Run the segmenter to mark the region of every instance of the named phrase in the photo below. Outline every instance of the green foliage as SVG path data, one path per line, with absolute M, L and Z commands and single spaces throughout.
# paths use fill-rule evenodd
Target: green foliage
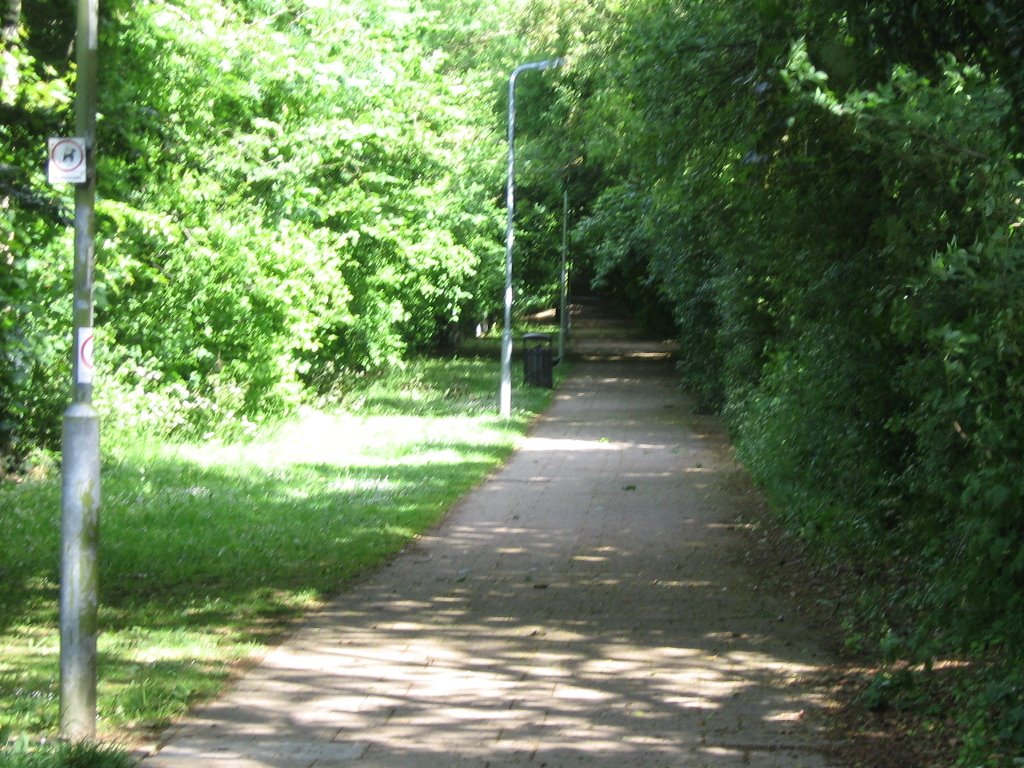
M 972 684 L 957 691 L 954 702 L 961 713 L 960 720 L 963 725 L 963 746 L 961 761 L 962 765 L 981 766 L 1010 766 L 1019 764 L 1024 748 L 1024 709 L 1021 705 L 1024 681 L 1019 668 L 1010 669 L 994 667 L 984 670 Z
M 861 704 L 871 711 L 880 711 L 893 707 L 908 708 L 908 698 L 912 698 L 915 678 L 911 669 L 903 668 L 892 672 L 881 672 L 874 676 L 871 682 L 860 696 Z
M 478 304 L 480 259 L 494 252 L 495 217 L 480 192 L 499 144 L 479 140 L 487 113 L 480 108 L 481 82 L 471 72 L 438 74 L 443 52 L 422 51 L 416 39 L 418 19 L 407 14 L 374 14 L 371 8 L 308 9 L 293 25 L 258 5 L 218 6 L 200 2 L 175 10 L 162 4 L 117 15 L 110 72 L 121 71 L 144 51 L 148 75 L 120 85 L 125 89 L 164 83 L 140 114 L 135 90 L 111 98 L 120 114 L 109 119 L 123 134 L 115 138 L 143 156 L 114 169 L 125 177 L 115 188 L 131 190 L 130 179 L 145 166 L 147 179 L 167 179 L 154 200 L 148 190 L 107 208 L 110 223 L 104 279 L 116 345 L 127 353 L 114 367 L 129 373 L 128 381 L 157 380 L 196 404 L 178 411 L 185 420 L 269 416 L 292 411 L 308 388 L 325 392 L 350 373 L 397 363 L 408 349 L 429 346 L 446 323 Z M 133 123 L 141 123 L 164 140 L 139 147 Z M 197 18 L 203 22 L 185 32 L 167 14 Z
M 7 768 L 133 768 L 137 761 L 133 756 L 117 747 L 83 741 L 74 743 L 58 742 L 33 746 L 26 742 L 16 743 L 10 746 L 0 746 L 0 766 Z
M 574 54 L 562 93 L 591 187 L 575 240 L 592 254 L 595 277 L 641 307 L 667 302 L 680 335 L 682 377 L 705 405 L 725 412 L 741 454 L 787 523 L 827 559 L 865 577 L 849 602 L 877 644 L 898 628 L 902 655 L 916 662 L 940 653 L 991 654 L 1011 672 L 1024 662 L 1024 525 L 1022 371 L 1021 179 L 1020 68 L 1010 62 L 1020 47 L 1021 15 L 1014 4 L 951 2 L 869 3 L 826 0 L 721 3 L 662 1 L 599 3 L 585 20 L 562 13 Z M 973 759 L 985 743 L 1011 743 L 1016 715 L 1009 696 L 973 697 Z M 915 699 L 902 676 L 878 679 L 868 693 L 874 704 Z
M 45 136 L 64 124 L 70 99 L 67 77 L 36 57 L 28 44 L 26 27 L 4 24 L 0 74 L 0 478 L 4 473 L 6 459 L 21 460 L 39 443 L 52 441 L 68 386 L 55 375 L 67 358 L 58 340 L 53 308 L 58 311 L 70 285 L 61 268 L 60 252 L 69 244 L 62 233 L 68 217 L 64 202 L 45 185 L 38 159 L 45 148 Z
M 501 209 L 496 205 L 504 150 L 494 103 L 494 74 L 507 66 L 499 54 L 465 58 L 463 47 L 482 24 L 505 36 L 492 6 L 467 8 L 467 30 L 429 3 L 301 3 L 284 9 L 255 0 L 104 3 L 101 36 L 96 324 L 100 330 L 98 397 L 112 417 L 165 433 L 202 434 L 291 413 L 301 402 L 341 390 L 352 375 L 397 365 L 411 352 L 434 347 L 453 326 L 474 324 L 494 314 L 501 302 Z M 0 407 L 0 453 L 18 462 L 35 446 L 54 447 L 59 414 L 66 398 L 70 265 L 67 206 L 40 179 L 39 136 L 67 133 L 70 66 L 59 40 L 72 33 L 53 2 L 26 10 L 26 23 L 4 51 L 5 76 L 0 127 L 5 140 L 0 165 L 2 335 L 0 339 L 0 379 L 7 396 Z

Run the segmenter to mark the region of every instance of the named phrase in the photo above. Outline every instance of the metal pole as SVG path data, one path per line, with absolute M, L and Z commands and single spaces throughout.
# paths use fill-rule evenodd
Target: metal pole
M 93 276 L 95 228 L 94 206 L 96 186 L 95 159 L 98 53 L 98 0 L 79 0 L 76 42 L 77 85 L 76 132 L 86 143 L 87 182 L 76 185 L 73 316 L 72 403 L 64 414 L 62 448 L 62 550 L 60 594 L 61 686 L 60 718 L 62 736 L 72 739 L 94 738 L 96 722 L 96 651 L 98 600 L 97 560 L 100 494 L 99 416 L 92 405 Z
M 565 62 L 562 58 L 524 64 L 515 68 L 509 77 L 508 134 L 508 160 L 506 197 L 507 211 L 505 270 L 504 319 L 501 356 L 500 415 L 505 418 L 511 417 L 512 308 L 513 296 L 512 280 L 514 229 L 514 172 L 515 156 L 514 149 L 515 127 L 515 86 L 518 75 L 525 70 L 544 70 L 550 67 L 559 67 Z
M 560 327 L 558 351 L 559 363 L 565 358 L 565 343 L 568 325 L 567 316 L 567 245 L 568 197 L 567 186 L 563 186 L 563 215 L 562 238 L 560 283 L 560 305 L 559 309 Z
M 512 346 L 511 318 L 513 297 L 512 280 L 512 264 L 514 204 L 514 168 L 515 156 L 514 147 L 515 125 L 515 83 L 518 75 L 522 68 L 515 68 L 509 79 L 508 112 L 508 148 L 506 202 L 507 212 L 505 263 L 504 315 L 501 353 L 500 414 L 505 419 L 511 416 L 511 368 Z

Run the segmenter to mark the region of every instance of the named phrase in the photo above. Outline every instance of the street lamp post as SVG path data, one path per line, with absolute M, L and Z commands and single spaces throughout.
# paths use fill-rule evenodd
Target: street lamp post
M 568 290 L 567 277 L 568 224 L 569 207 L 568 202 L 568 186 L 563 184 L 563 209 L 562 232 L 561 265 L 559 287 L 559 317 L 560 323 L 558 353 L 558 361 L 563 362 L 565 355 L 565 343 L 569 325 L 567 299 Z
M 77 72 L 76 127 L 78 136 L 85 139 L 87 179 L 75 187 L 75 243 L 73 309 L 72 402 L 64 414 L 62 445 L 62 545 L 60 595 L 60 719 L 62 736 L 72 740 L 94 737 L 96 725 L 96 656 L 98 601 L 97 547 L 100 499 L 99 417 L 92 404 L 93 282 L 95 224 L 94 209 L 96 185 L 95 146 L 97 107 L 98 27 L 98 0 L 78 0 L 76 51 Z
M 514 148 L 515 126 L 515 85 L 519 74 L 528 70 L 542 70 L 561 66 L 565 61 L 560 58 L 527 63 L 514 68 L 509 79 L 508 126 L 508 162 L 506 198 L 507 204 L 507 215 L 505 269 L 504 321 L 502 341 L 501 361 L 500 416 L 507 418 L 511 415 L 512 304 L 513 299 L 512 276 L 512 254 L 514 238 L 514 171 L 515 155 Z

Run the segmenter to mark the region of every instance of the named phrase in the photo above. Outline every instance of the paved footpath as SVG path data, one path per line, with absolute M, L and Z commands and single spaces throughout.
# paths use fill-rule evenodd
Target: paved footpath
M 814 713 L 828 702 L 806 679 L 828 659 L 792 607 L 764 593 L 744 570 L 736 521 L 744 500 L 715 421 L 693 415 L 687 399 L 678 392 L 668 346 L 631 340 L 622 324 L 592 321 L 578 323 L 573 374 L 559 389 L 553 404 L 505 467 L 463 500 L 449 518 L 391 564 L 335 599 L 217 700 L 168 731 L 142 768 L 327 768 L 542 768 L 584 767 L 633 768 L 823 768 L 831 763 Z

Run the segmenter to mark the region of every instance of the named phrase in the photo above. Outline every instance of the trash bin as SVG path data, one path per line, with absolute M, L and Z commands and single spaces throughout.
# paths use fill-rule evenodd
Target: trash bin
M 538 333 L 529 333 L 523 335 L 524 349 L 523 357 L 524 363 L 524 380 L 527 385 L 549 388 L 553 388 L 553 358 L 551 346 L 552 337 L 548 334 Z

